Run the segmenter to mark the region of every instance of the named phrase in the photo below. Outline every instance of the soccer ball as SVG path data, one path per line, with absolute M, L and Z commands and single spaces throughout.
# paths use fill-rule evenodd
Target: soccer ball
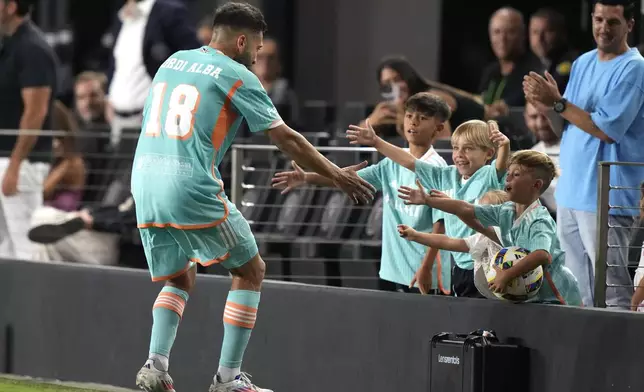
M 521 276 L 514 279 L 508 284 L 504 293 L 494 293 L 498 298 L 515 302 L 522 302 L 536 296 L 543 283 L 543 269 L 539 265 L 537 268 Z M 496 270 L 492 267 L 495 265 L 505 270 L 510 268 L 530 253 L 527 249 L 512 246 L 504 248 L 498 251 L 496 255 L 491 259 L 488 270 L 486 272 L 486 276 L 488 283 L 492 282 L 496 276 Z

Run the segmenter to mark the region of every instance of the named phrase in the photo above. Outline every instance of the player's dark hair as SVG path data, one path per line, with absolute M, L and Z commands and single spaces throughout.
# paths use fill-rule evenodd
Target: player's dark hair
M 228 2 L 218 8 L 217 9 L 214 16 L 213 28 L 222 27 L 229 27 L 235 29 L 240 29 L 249 30 L 253 32 L 262 33 L 266 32 L 267 26 L 263 14 L 258 8 L 246 3 Z
M 608 6 L 623 6 L 623 13 L 625 20 L 629 21 L 635 18 L 636 8 L 634 0 L 595 0 L 593 7 L 597 4 L 600 4 Z
M 35 4 L 36 0 L 5 0 L 6 3 L 10 2 L 14 2 L 16 4 L 17 10 L 16 14 L 22 17 L 28 15 L 32 10 Z
M 405 57 L 390 57 L 382 60 L 378 66 L 376 76 L 378 83 L 380 83 L 381 74 L 383 69 L 387 68 L 391 69 L 399 74 L 401 78 L 405 81 L 409 89 L 409 94 L 412 95 L 429 90 L 430 86 L 416 69 L 411 64 Z
M 416 113 L 415 112 L 421 113 L 429 117 L 435 117 L 441 122 L 447 121 L 451 115 L 451 110 L 445 101 L 441 98 L 433 94 L 425 92 L 421 92 L 413 95 L 406 101 L 404 107 L 406 112 Z

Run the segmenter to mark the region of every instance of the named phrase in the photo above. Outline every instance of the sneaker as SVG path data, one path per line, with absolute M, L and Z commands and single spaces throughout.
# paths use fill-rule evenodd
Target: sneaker
M 252 384 L 250 380 L 250 375 L 246 373 L 240 373 L 235 379 L 229 382 L 225 383 L 222 382 L 218 374 L 214 383 L 209 387 L 209 392 L 273 392 L 272 390 L 260 388 Z
M 65 237 L 73 234 L 85 228 L 85 223 L 79 216 L 74 218 L 65 220 L 59 223 L 49 224 L 44 224 L 36 226 L 29 230 L 28 237 L 32 242 L 43 244 L 51 244 L 57 242 Z
M 149 363 L 145 363 L 147 364 L 139 371 L 136 377 L 136 385 L 142 390 L 148 392 L 176 392 L 173 386 L 173 381 L 167 372 L 164 372 L 157 369 Z

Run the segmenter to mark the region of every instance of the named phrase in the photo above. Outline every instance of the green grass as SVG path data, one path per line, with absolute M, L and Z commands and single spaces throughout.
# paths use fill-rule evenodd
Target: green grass
M 91 389 L 79 388 L 56 384 L 41 383 L 43 381 L 17 380 L 0 377 L 0 391 L 5 392 L 100 392 L 106 390 Z
M 4 379 L 0 379 L 0 391 L 5 392 L 34 392 L 39 391 L 54 392 L 94 392 L 94 390 L 72 388 L 58 385 L 46 384 L 24 381 L 17 381 Z

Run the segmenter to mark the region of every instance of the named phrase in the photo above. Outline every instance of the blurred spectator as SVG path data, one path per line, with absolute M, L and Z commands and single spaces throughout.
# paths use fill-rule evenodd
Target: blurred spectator
M 85 164 L 75 145 L 75 135 L 78 131 L 72 112 L 57 100 L 54 106 L 54 129 L 66 132 L 66 136 L 53 138 L 54 163 L 44 183 L 43 196 L 46 205 L 54 207 L 64 211 L 74 211 L 79 209 L 86 178 L 86 171 Z
M 489 33 L 492 50 L 498 60 L 487 67 L 483 72 L 479 90 L 482 94 L 482 100 L 485 105 L 485 119 L 508 116 L 510 107 L 516 106 L 521 107 L 525 105 L 525 99 L 522 87 L 523 77 L 531 71 L 543 72 L 544 68 L 539 59 L 525 49 L 526 29 L 523 15 L 514 8 L 505 7 L 498 10 L 492 15 L 489 25 Z
M 118 13 L 118 18 L 112 29 L 114 44 L 109 73 L 111 81 L 109 89 L 109 100 L 113 110 L 111 143 L 115 145 L 119 143 L 123 130 L 140 128 L 142 120 L 142 111 L 153 78 L 160 65 L 173 53 L 180 50 L 197 48 L 201 46 L 189 17 L 184 2 L 177 0 L 128 0 Z
M 197 33 L 198 39 L 202 45 L 208 45 L 212 39 L 213 31 L 212 24 L 213 26 L 213 16 L 209 15 L 201 20 L 197 27 Z
M 0 130 L 31 130 L 51 129 L 51 112 L 57 84 L 57 59 L 52 49 L 46 42 L 42 32 L 30 21 L 29 16 L 34 0 L 0 0 L 0 33 L 3 43 L 0 53 Z M 27 258 L 31 256 L 32 244 L 28 241 L 27 232 L 32 212 L 42 204 L 43 181 L 48 171 L 51 157 L 51 139 L 22 132 L 18 135 L 0 135 L 0 150 L 6 153 L 11 152 L 10 158 L 0 158 L 0 171 L 3 177 L 0 198 L 0 257 L 13 258 Z
M 119 259 L 119 244 L 122 238 L 131 243 L 138 235 L 133 200 L 129 191 L 130 171 L 115 179 L 116 186 L 111 188 L 119 188 L 120 192 L 106 197 L 103 203 L 96 207 L 91 207 L 75 212 L 68 212 L 52 207 L 45 207 L 38 210 L 34 215 L 29 233 L 29 238 L 36 243 L 41 244 L 34 258 L 41 261 L 47 261 L 58 262 L 62 261 L 103 265 L 115 265 Z M 119 184 L 128 184 L 128 186 L 119 186 Z
M 531 132 L 533 132 L 538 142 L 530 149 L 548 154 L 559 169 L 560 139 L 556 132 L 550 119 L 544 114 L 538 111 L 536 107 L 528 102 L 525 108 L 524 114 L 526 125 Z M 557 176 L 551 183 L 547 190 L 541 195 L 541 200 L 551 213 L 556 213 L 556 204 L 554 196 L 557 180 Z
M 569 79 L 572 63 L 576 59 L 578 54 L 569 48 L 565 17 L 559 12 L 551 8 L 542 8 L 531 16 L 529 26 L 529 37 L 530 47 L 532 51 L 541 61 L 544 66 L 557 82 L 560 92 L 563 94 Z
M 101 73 L 90 71 L 86 71 L 79 74 L 76 78 L 74 88 L 75 113 L 80 122 L 81 129 L 95 125 L 107 126 L 108 122 L 108 116 L 106 102 L 107 77 Z
M 82 151 L 87 173 L 87 188 L 83 196 L 83 201 L 92 202 L 98 200 L 99 188 L 104 172 L 107 167 L 109 154 L 113 152 L 109 137 L 105 137 L 109 130 L 109 115 L 106 97 L 107 78 L 103 73 L 87 71 L 77 75 L 74 86 L 74 94 L 75 118 L 79 120 L 81 135 L 75 140 L 76 151 Z
M 278 110 L 282 118 L 289 123 L 297 123 L 299 115 L 299 105 L 297 97 L 294 91 L 289 85 L 289 81 L 281 76 L 282 68 L 282 64 L 280 58 L 279 46 L 276 40 L 272 38 L 264 37 L 263 45 L 257 56 L 256 62 L 252 67 L 252 71 L 259 79 L 262 85 L 267 92 L 271 100 Z
M 451 108 L 452 114 L 444 130 L 436 137 L 441 138 L 449 138 L 452 130 L 468 120 L 483 118 L 483 106 L 478 103 L 465 92 L 436 82 L 426 80 L 404 57 L 390 57 L 384 59 L 378 66 L 376 75 L 384 101 L 378 103 L 373 111 L 367 118 L 376 131 L 383 137 L 389 137 L 397 135 L 403 136 L 402 131 L 402 108 L 406 100 L 411 96 L 420 92 L 429 92 L 443 98 Z M 363 119 L 361 126 L 365 123 Z
M 556 191 L 558 233 L 562 248 L 566 254 L 566 264 L 577 277 L 585 306 L 594 306 L 594 274 L 596 261 L 598 176 L 596 167 L 600 161 L 644 162 L 644 91 L 638 87 L 644 85 L 644 57 L 634 48 L 629 48 L 627 39 L 635 23 L 636 8 L 634 2 L 620 1 L 620 6 L 613 0 L 597 0 L 592 17 L 593 34 L 598 48 L 581 55 L 573 65 L 567 89 L 563 98 L 553 78 L 536 75 L 527 76 L 524 83 L 525 97 L 545 113 L 553 110 L 567 121 L 562 137 L 560 162 L 561 172 Z M 632 292 L 629 287 L 632 281 L 627 269 L 627 248 L 630 234 L 628 229 L 634 224 L 636 212 L 632 209 L 639 204 L 639 193 L 626 189 L 610 192 L 610 205 L 623 208 L 609 208 L 608 241 L 613 247 L 608 248 L 608 259 L 598 261 L 615 266 L 606 270 L 606 296 L 608 305 L 629 309 Z M 611 168 L 611 187 L 632 187 L 644 178 L 644 168 L 631 166 L 616 166 Z

